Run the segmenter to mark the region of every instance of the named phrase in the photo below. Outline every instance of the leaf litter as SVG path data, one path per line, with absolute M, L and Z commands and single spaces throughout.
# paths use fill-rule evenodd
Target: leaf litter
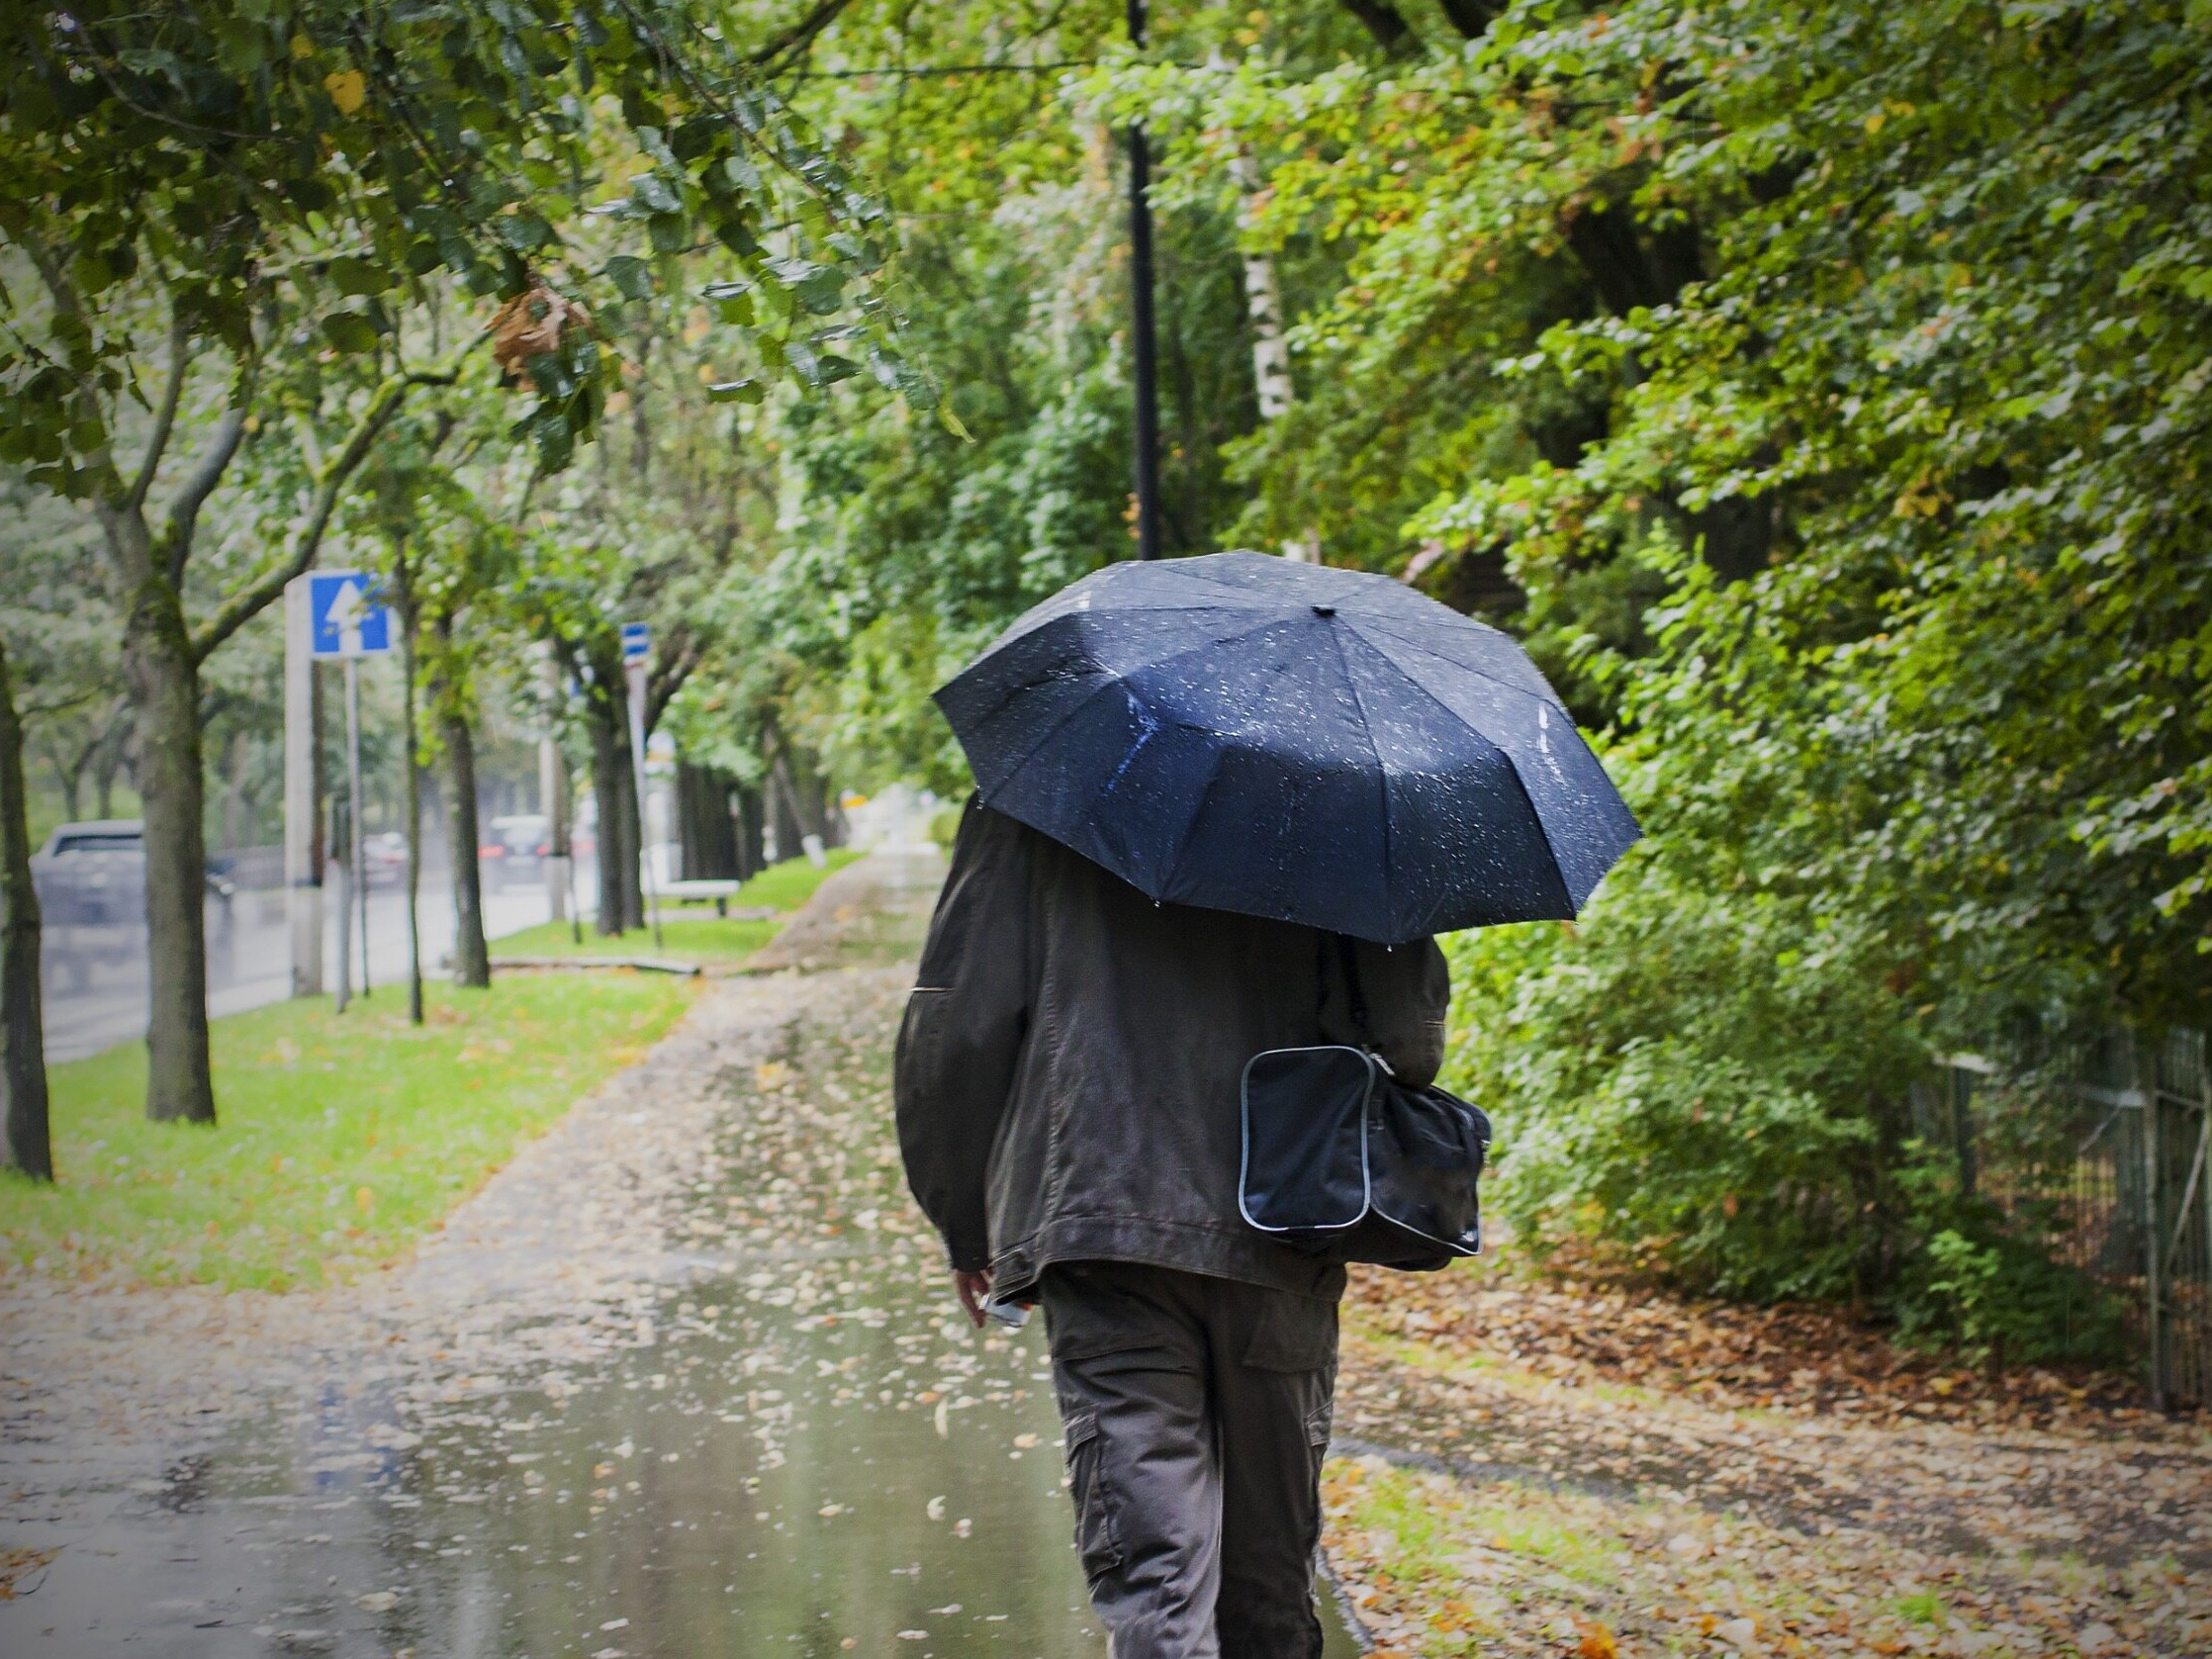
M 2147 1412 L 2115 1378 L 1962 1376 L 1938 1356 L 1902 1353 L 1834 1312 L 1705 1307 L 1583 1271 L 1536 1272 L 1510 1253 L 1432 1276 L 1358 1272 L 1348 1303 L 1334 1458 L 1328 1473 L 1326 1548 L 1340 1582 L 1386 1652 L 1406 1654 L 1936 1654 L 2027 1659 L 2066 1655 L 2212 1653 L 2212 1442 L 2199 1425 Z

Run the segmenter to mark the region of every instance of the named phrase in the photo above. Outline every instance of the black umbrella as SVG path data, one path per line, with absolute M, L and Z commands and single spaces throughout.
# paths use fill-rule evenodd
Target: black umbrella
M 1180 560 L 1109 565 L 1034 608 L 935 696 L 968 753 L 983 800 L 1088 857 L 1157 900 L 1275 917 L 1387 943 L 1474 925 L 1573 916 L 1639 829 L 1545 680 L 1511 638 L 1384 577 L 1234 552 Z

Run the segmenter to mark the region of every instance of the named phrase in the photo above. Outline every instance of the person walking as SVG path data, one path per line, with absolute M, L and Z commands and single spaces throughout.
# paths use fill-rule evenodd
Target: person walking
M 1017 819 L 971 800 L 965 812 L 897 1043 L 894 1091 L 908 1182 L 946 1244 L 956 1293 L 971 1320 L 1043 1304 L 1083 1569 L 1114 1659 L 1314 1659 L 1323 1644 L 1311 1593 L 1320 1525 L 1318 1477 L 1330 1431 L 1343 1269 L 1271 1239 L 1240 1215 L 1240 1076 L 1258 1052 L 1330 1043 L 1364 1046 L 1412 1089 L 1432 1079 L 1442 1053 L 1449 970 L 1432 937 L 1386 947 L 1292 922 L 1159 901 Z
M 1029 610 L 935 694 L 976 778 L 898 1041 L 894 1094 L 909 1184 L 946 1242 L 957 1294 L 974 1322 L 1044 1306 L 1083 1568 L 1115 1659 L 1315 1659 L 1322 1640 L 1311 1588 L 1346 1260 L 1430 1271 L 1480 1247 L 1478 1181 L 1491 1132 L 1480 1109 L 1430 1086 L 1440 1061 L 1449 985 L 1438 931 L 1574 915 L 1640 831 L 1557 694 L 1514 640 L 1386 577 L 1236 552 L 1104 565 Z

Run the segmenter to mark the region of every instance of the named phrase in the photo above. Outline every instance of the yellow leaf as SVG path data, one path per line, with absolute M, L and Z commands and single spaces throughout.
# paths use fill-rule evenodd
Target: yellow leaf
M 357 1188 L 354 1197 L 358 1209 L 365 1215 L 373 1213 L 376 1201 L 373 1191 L 368 1185 L 362 1185 Z
M 1580 1640 L 1574 1651 L 1576 1659 L 1617 1659 L 1618 1649 L 1614 1634 L 1604 1624 L 1593 1620 L 1577 1619 Z
M 304 59 L 312 55 L 315 49 L 312 41 L 304 34 L 294 34 L 289 43 L 291 56 L 296 59 Z
M 1887 121 L 1887 113 L 1878 109 L 1866 117 L 1864 123 L 1865 130 L 1870 136 L 1878 134 Z
M 324 78 L 323 84 L 341 115 L 349 117 L 360 108 L 365 99 L 366 84 L 364 75 L 359 70 L 345 70 L 332 73 Z

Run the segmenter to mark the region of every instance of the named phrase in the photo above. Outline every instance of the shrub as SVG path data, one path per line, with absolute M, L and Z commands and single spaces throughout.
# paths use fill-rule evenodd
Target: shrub
M 1498 1204 L 1536 1246 L 1570 1233 L 1600 1241 L 1697 1290 L 1759 1298 L 1861 1296 L 1878 1290 L 1891 1273 L 1905 1216 L 1894 1178 L 1908 1137 L 1907 1085 L 1923 1059 L 1907 1011 L 1889 989 L 1882 942 L 1818 916 L 1804 899 L 1759 889 L 1691 893 L 1658 849 L 1646 845 L 1611 879 L 1579 926 L 1535 925 L 1461 935 L 1451 943 L 1456 982 L 1452 1079 L 1491 1107 L 1500 1120 Z

